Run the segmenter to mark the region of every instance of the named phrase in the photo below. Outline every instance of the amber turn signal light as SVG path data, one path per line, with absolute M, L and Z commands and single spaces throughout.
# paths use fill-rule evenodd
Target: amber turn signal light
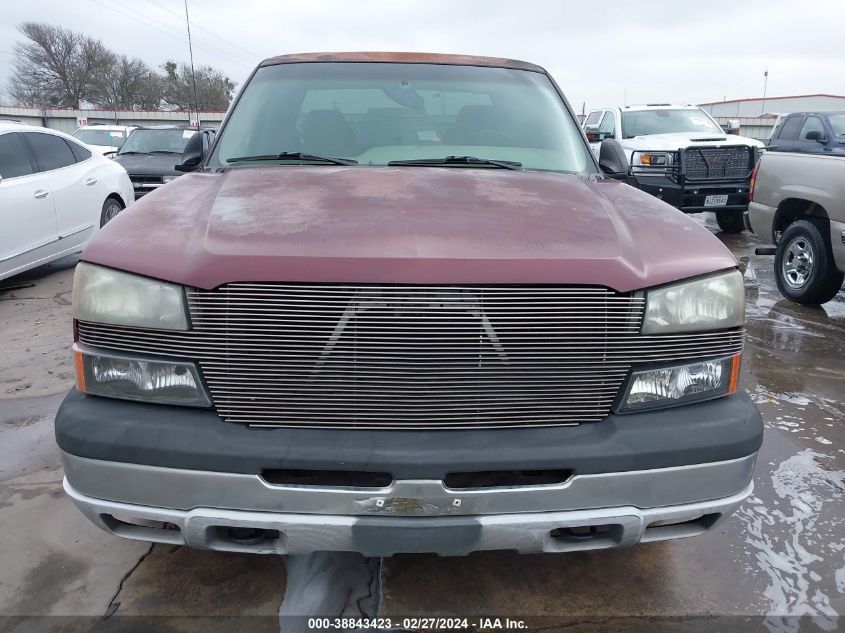
M 732 358 L 730 379 L 727 392 L 729 395 L 737 392 L 741 366 L 741 354 L 737 354 Z

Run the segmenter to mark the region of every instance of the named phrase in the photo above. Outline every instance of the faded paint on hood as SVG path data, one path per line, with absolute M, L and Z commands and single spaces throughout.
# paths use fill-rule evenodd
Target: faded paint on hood
M 573 175 L 467 168 L 300 166 L 235 168 L 225 173 L 196 173 L 182 177 L 144 197 L 101 230 L 82 256 L 87 261 L 204 289 L 235 281 L 269 281 L 448 284 L 521 283 L 590 284 L 628 291 L 736 266 L 733 256 L 705 227 L 655 198 L 615 180 L 586 180 Z

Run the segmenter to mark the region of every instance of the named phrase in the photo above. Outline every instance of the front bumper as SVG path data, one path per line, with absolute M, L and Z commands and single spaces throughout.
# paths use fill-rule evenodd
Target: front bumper
M 720 211 L 735 211 L 742 212 L 749 208 L 749 181 L 727 181 L 688 182 L 681 184 L 666 175 L 645 175 L 637 174 L 631 177 L 631 184 L 681 210 L 685 212 Z M 710 195 L 728 195 L 727 205 L 709 207 L 705 205 L 705 198 Z
M 150 405 L 93 397 L 70 392 L 56 418 L 56 436 L 64 456 L 67 493 L 96 525 L 119 536 L 220 550 L 286 554 L 322 550 L 356 551 L 372 556 L 414 551 L 456 556 L 478 550 L 507 549 L 523 552 L 553 552 L 599 548 L 694 535 L 708 530 L 732 512 L 751 491 L 754 462 L 762 440 L 762 420 L 746 395 L 736 395 L 675 409 L 610 416 L 602 422 L 572 427 L 430 431 L 299 429 L 256 429 L 221 421 L 214 411 Z M 572 474 L 561 484 L 451 489 L 444 482 L 448 473 L 510 470 L 564 469 Z M 393 482 L 383 487 L 272 484 L 263 475 L 273 469 L 343 470 L 389 473 Z
M 593 504 L 617 499 L 616 483 L 624 490 L 635 485 L 669 499 L 681 480 L 698 482 L 687 493 L 700 494 L 700 487 L 715 489 L 708 476 L 715 475 L 727 489 L 743 485 L 730 495 L 700 502 L 667 505 L 643 509 L 630 504 L 557 511 L 476 514 L 469 509 L 478 504 L 479 496 L 522 497 L 523 501 L 543 498 L 543 493 L 553 492 L 534 489 L 468 491 L 449 491 L 437 499 L 423 496 L 440 485 L 439 482 L 415 481 L 397 482 L 388 490 L 271 490 L 279 510 L 260 511 L 203 506 L 183 510 L 155 505 L 154 500 L 180 491 L 166 491 L 170 482 L 181 480 L 181 491 L 186 499 L 198 491 L 190 471 L 174 472 L 162 478 L 157 490 L 149 489 L 145 499 L 149 504 L 126 503 L 84 495 L 71 482 L 70 470 L 63 484 L 67 493 L 84 514 L 100 529 L 128 539 L 186 545 L 199 549 L 274 554 L 310 553 L 315 551 L 356 551 L 366 556 L 389 556 L 397 553 L 436 553 L 441 555 L 467 555 L 478 550 L 513 550 L 522 553 L 578 551 L 695 536 L 713 528 L 731 514 L 752 493 L 753 483 L 750 480 L 756 454 L 734 462 L 687 467 L 686 470 L 636 471 L 618 475 L 611 481 L 598 480 L 585 485 L 605 492 L 590 499 Z M 285 499 L 295 499 L 292 505 L 313 505 L 321 510 L 329 506 L 337 496 L 356 506 L 360 514 L 288 511 Z M 231 496 L 240 484 L 223 473 L 201 477 L 207 495 Z M 127 485 L 126 495 L 139 496 L 139 486 L 121 477 L 121 466 L 101 464 L 94 468 L 101 473 L 110 472 Z M 578 475 L 564 485 L 579 489 Z M 328 506 L 319 507 L 320 497 L 329 496 Z M 251 505 L 248 497 L 241 499 L 240 505 Z M 555 490 L 565 500 L 567 490 Z

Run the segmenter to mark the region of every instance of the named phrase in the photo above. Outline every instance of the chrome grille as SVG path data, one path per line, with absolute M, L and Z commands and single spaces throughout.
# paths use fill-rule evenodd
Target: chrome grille
M 492 287 L 368 286 L 238 283 L 210 291 L 196 290 L 187 292 L 193 330 L 179 332 L 78 323 L 81 343 L 114 349 L 197 359 L 219 415 L 228 421 L 273 426 L 402 428 L 453 428 L 573 424 L 598 421 L 606 417 L 632 363 L 725 356 L 741 351 L 743 331 L 653 336 L 639 335 L 645 299 L 596 288 L 570 288 L 535 286 Z
M 689 147 L 684 149 L 684 172 L 686 177 L 692 180 L 725 179 L 741 179 L 749 177 L 753 166 L 751 159 L 753 149 L 745 146 L 734 146 L 732 147 L 717 147 L 709 148 Z

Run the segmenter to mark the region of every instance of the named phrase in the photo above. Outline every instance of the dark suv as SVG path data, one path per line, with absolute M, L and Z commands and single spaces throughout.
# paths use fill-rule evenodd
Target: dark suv
M 774 151 L 818 154 L 845 155 L 845 111 L 841 112 L 798 112 L 790 114 L 782 119 L 775 127 L 770 142 L 770 150 Z
M 115 160 L 127 170 L 133 185 L 136 200 L 182 174 L 174 168 L 176 164 L 181 162 L 181 155 L 189 139 L 198 132 L 196 128 L 172 125 L 137 128 L 131 133 L 116 155 Z

